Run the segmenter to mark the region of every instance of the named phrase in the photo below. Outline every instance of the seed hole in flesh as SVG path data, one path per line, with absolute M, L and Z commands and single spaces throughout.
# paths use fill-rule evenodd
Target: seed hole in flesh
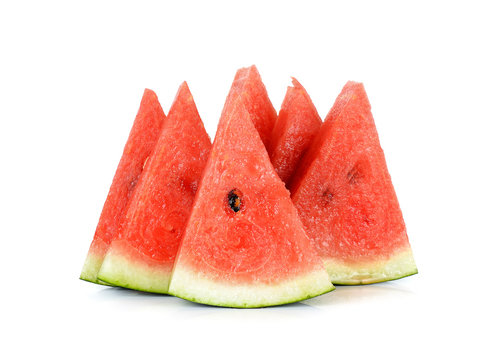
M 232 189 L 228 194 L 227 198 L 229 207 L 235 212 L 237 212 L 241 210 L 242 205 L 241 192 L 237 189 Z
M 347 177 L 349 184 L 353 185 L 358 183 L 358 181 L 362 176 L 361 172 L 359 168 L 359 164 L 355 164 L 351 170 L 347 173 Z
M 328 188 L 322 193 L 322 195 L 323 205 L 326 206 L 333 201 L 334 195 L 334 191 L 333 191 Z

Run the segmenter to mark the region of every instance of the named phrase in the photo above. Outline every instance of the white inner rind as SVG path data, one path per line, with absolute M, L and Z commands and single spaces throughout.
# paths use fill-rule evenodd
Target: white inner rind
M 99 280 L 118 286 L 131 289 L 164 294 L 168 293 L 168 289 L 171 277 L 171 271 L 159 266 L 152 266 L 134 261 L 129 260 L 126 256 L 122 255 L 111 250 L 107 253 L 98 275 Z
M 241 284 L 211 280 L 177 263 L 170 285 L 169 293 L 178 297 L 195 302 L 218 306 L 236 307 L 245 308 L 270 306 L 284 304 L 304 300 L 330 291 L 334 289 L 325 271 L 316 271 L 291 279 L 270 285 L 258 283 L 254 284 Z
M 409 248 L 393 255 L 388 259 L 379 260 L 370 262 L 350 263 L 346 263 L 333 259 L 324 259 L 324 263 L 329 274 L 331 283 L 341 285 L 348 285 L 367 284 L 380 282 L 397 279 L 414 274 L 418 272 L 411 249 Z
M 96 283 L 99 283 L 97 276 L 102 263 L 102 258 L 90 253 L 89 253 L 86 258 L 80 277 L 80 279 Z

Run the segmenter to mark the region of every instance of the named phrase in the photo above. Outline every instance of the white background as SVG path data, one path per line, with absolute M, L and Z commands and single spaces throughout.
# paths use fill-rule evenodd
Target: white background
M 499 152 L 498 137 L 499 105 L 499 12 L 492 2 L 379 2 L 249 1 L 243 3 L 214 1 L 159 3 L 145 2 L 0 2 L 0 198 L 1 336 L 0 359 L 200 358 L 231 359 L 249 358 L 349 359 L 498 358 L 498 290 Z M 224 101 L 237 68 L 256 63 L 275 107 L 279 107 L 292 75 L 302 82 L 324 117 L 347 79 L 364 82 L 404 216 L 420 273 L 409 278 L 372 286 L 340 287 L 332 293 L 294 305 L 254 310 L 221 309 L 193 304 L 176 298 L 103 287 L 77 280 L 110 184 L 145 87 L 155 89 L 166 112 L 181 81 L 187 80 L 212 140 Z

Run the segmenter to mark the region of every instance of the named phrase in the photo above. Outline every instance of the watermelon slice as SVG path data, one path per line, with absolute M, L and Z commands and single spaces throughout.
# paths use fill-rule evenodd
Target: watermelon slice
M 266 150 L 244 106 L 244 99 L 229 97 L 222 114 L 213 146 L 177 258 L 169 291 L 173 295 L 192 301 L 211 305 L 243 308 L 269 306 L 293 302 L 319 295 L 333 289 L 322 263 L 315 253 L 302 225 L 288 192 L 272 166 Z
M 174 261 L 185 225 L 189 216 L 196 191 L 211 148 L 210 140 L 205 130 L 188 87 L 185 81 L 180 87 L 166 120 L 155 148 L 148 161 L 126 212 L 119 235 L 112 243 L 98 275 L 100 280 L 123 287 L 157 293 L 167 293 Z
M 317 251 L 324 261 L 332 282 L 336 284 L 362 284 L 379 282 L 403 277 L 417 273 L 403 218 L 380 145 L 369 102 L 362 84 L 348 81 L 328 115 L 320 131 L 303 160 L 291 185 L 292 198 L 297 208 L 307 232 Z
M 293 87 L 288 87 L 287 92 L 282 104 L 275 127 L 274 127 L 271 141 L 268 149 L 271 161 L 281 179 L 288 185 L 290 179 L 301 158 L 320 128 L 322 122 L 320 117 L 307 92 L 303 87 L 296 79 L 292 78 Z
M 262 81 L 259 73 L 255 65 L 246 68 L 242 68 L 237 71 L 227 99 L 240 96 L 245 107 L 248 112 L 253 123 L 266 147 L 269 145 L 272 136 L 272 132 L 277 118 L 277 114 L 268 96 L 265 86 Z M 231 103 L 228 100 L 226 104 Z
M 116 237 L 124 211 L 133 193 L 146 161 L 153 149 L 157 141 L 163 123 L 166 118 L 156 95 L 152 90 L 146 89 L 143 95 L 139 110 L 130 133 L 101 214 L 80 278 L 87 281 L 98 283 L 97 276 L 112 239 Z

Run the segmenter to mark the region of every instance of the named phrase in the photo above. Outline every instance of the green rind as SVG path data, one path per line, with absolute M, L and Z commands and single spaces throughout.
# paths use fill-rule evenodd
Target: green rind
M 97 283 L 101 285 L 112 286 L 116 286 L 114 285 L 101 280 L 97 279 Z
M 255 284 L 244 284 L 240 285 L 232 284 L 226 284 L 208 279 L 193 271 L 177 265 L 174 272 L 170 286 L 169 293 L 180 298 L 194 302 L 208 305 L 237 308 L 255 308 L 282 305 L 305 300 L 334 290 L 334 286 L 331 284 L 325 271 L 316 271 L 303 275 L 292 280 L 287 280 L 275 285 Z
M 167 294 L 172 272 L 167 270 L 160 266 L 150 266 L 133 261 L 122 255 L 116 253 L 110 250 L 106 256 L 98 274 L 98 280 L 117 286 L 125 288 L 147 292 L 163 294 Z
M 115 285 L 108 283 L 107 283 L 103 281 L 98 279 L 95 281 L 90 281 L 86 279 L 80 277 L 80 281 L 81 280 L 96 284 L 101 285 L 115 287 Z
M 323 259 L 332 283 L 339 285 L 357 285 L 377 283 L 398 279 L 412 275 L 417 274 L 418 272 L 411 249 L 409 248 L 393 255 L 387 260 L 381 260 L 359 263 L 344 263 L 334 259 Z

